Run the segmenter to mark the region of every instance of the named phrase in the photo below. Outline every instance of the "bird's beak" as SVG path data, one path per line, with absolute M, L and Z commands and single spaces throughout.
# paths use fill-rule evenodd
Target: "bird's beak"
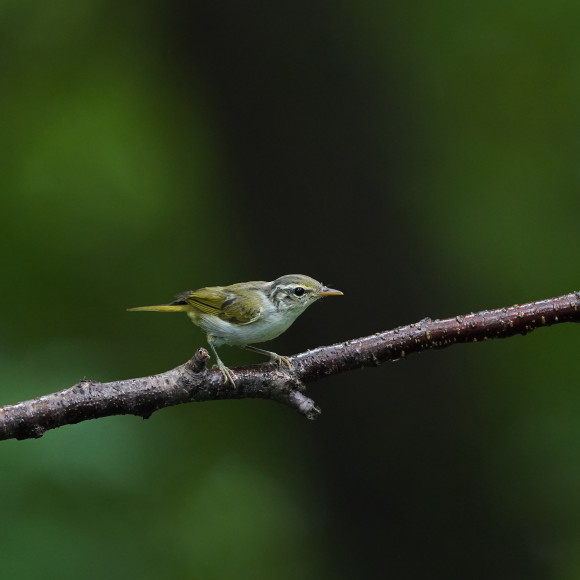
M 343 295 L 343 292 L 342 292 L 338 290 L 325 287 L 323 287 L 321 292 L 319 294 L 320 297 L 327 296 L 334 296 Z

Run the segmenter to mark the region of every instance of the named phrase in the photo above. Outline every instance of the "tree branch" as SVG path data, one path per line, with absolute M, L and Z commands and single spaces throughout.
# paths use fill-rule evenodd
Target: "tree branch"
M 305 384 L 327 376 L 366 366 L 374 366 L 428 349 L 438 349 L 462 342 L 473 342 L 528 333 L 537 328 L 558 323 L 580 321 L 580 291 L 536 302 L 440 320 L 425 319 L 417 323 L 338 344 L 319 348 L 290 357 L 292 370 L 272 363 L 234 369 L 237 389 L 225 384 L 220 370 L 207 369 L 208 352 L 201 347 L 187 363 L 163 373 L 142 378 L 102 383 L 85 379 L 67 389 L 31 400 L 0 408 L 0 439 L 41 437 L 45 431 L 65 425 L 105 416 L 131 414 L 147 418 L 158 409 L 183 403 L 225 399 L 258 398 L 272 399 L 290 406 L 310 419 L 316 418 L 321 411 L 305 393 Z

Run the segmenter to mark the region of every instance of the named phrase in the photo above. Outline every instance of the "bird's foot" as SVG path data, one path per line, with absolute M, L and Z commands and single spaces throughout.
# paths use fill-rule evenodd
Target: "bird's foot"
M 271 353 L 271 360 L 281 366 L 283 365 L 287 367 L 288 369 L 292 370 L 292 364 L 290 358 L 286 356 L 279 355 L 275 353 Z
M 224 384 L 229 382 L 234 389 L 236 388 L 235 380 L 235 376 L 232 370 L 225 366 L 219 359 L 217 365 L 217 366 L 221 372 L 224 378 Z
M 285 356 L 279 355 L 277 353 L 258 348 L 251 345 L 243 345 L 242 348 L 258 353 L 264 356 L 268 356 L 271 362 L 275 362 L 280 366 L 285 365 L 288 369 L 292 370 L 292 364 L 290 358 Z

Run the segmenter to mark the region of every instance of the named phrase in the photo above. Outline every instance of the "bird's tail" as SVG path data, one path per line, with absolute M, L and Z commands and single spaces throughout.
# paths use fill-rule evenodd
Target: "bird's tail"
M 189 304 L 180 304 L 178 305 L 165 305 L 149 306 L 137 307 L 126 309 L 129 311 L 147 311 L 170 312 L 187 312 L 193 309 Z

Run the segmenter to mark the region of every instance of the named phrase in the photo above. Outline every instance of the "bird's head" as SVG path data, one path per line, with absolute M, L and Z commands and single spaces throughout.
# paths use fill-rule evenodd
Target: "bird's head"
M 329 296 L 342 295 L 342 292 L 325 286 L 316 280 L 308 276 L 299 274 L 284 275 L 271 283 L 270 293 L 270 297 L 273 302 L 280 311 L 290 310 L 301 312 L 318 299 L 325 296 Z

